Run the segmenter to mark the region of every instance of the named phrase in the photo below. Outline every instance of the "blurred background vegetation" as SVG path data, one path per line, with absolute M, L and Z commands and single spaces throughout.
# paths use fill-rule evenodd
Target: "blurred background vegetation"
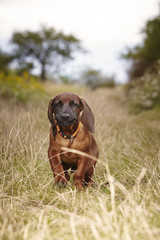
M 75 52 L 80 51 L 86 54 L 86 50 L 82 47 L 79 39 L 72 35 L 67 35 L 62 32 L 58 32 L 52 27 L 41 26 L 39 30 L 33 31 L 26 30 L 22 32 L 14 32 L 10 41 L 11 48 L 10 52 L 4 52 L 2 48 L 0 51 L 0 93 L 2 98 L 14 98 L 15 100 L 23 103 L 31 100 L 37 98 L 38 95 L 43 96 L 48 92 L 45 87 L 45 83 L 50 80 L 55 84 L 57 83 L 68 84 L 75 84 L 85 85 L 92 89 L 100 87 L 114 87 L 115 85 L 114 77 L 106 77 L 101 75 L 100 71 L 92 69 L 87 69 L 81 73 L 77 80 L 73 79 L 69 76 L 62 75 L 60 69 L 68 60 L 73 60 Z M 40 70 L 40 74 L 38 75 L 33 74 L 33 71 L 38 67 Z M 49 77 L 51 72 L 53 77 Z
M 68 35 L 62 32 L 58 32 L 52 27 L 47 27 L 43 25 L 36 31 L 31 31 L 27 30 L 20 32 L 14 32 L 11 37 L 10 43 L 12 51 L 6 52 L 2 49 L 0 51 L 0 93 L 2 98 L 13 98 L 21 102 L 26 102 L 46 94 L 45 83 L 50 80 L 55 84 L 59 83 L 68 84 L 75 84 L 84 85 L 93 90 L 97 88 L 108 87 L 114 88 L 116 85 L 114 74 L 110 76 L 104 76 L 99 70 L 88 68 L 82 71 L 76 79 L 73 79 L 69 76 L 63 76 L 60 72 L 60 68 L 68 61 L 74 59 L 74 55 L 78 50 L 86 54 L 87 50 L 83 48 L 81 42 L 75 36 L 70 34 Z M 125 89 L 124 94 L 128 108 L 131 113 L 137 113 L 143 110 L 152 108 L 160 104 L 160 17 L 158 15 L 152 19 L 148 20 L 141 30 L 141 34 L 143 35 L 143 41 L 138 45 L 132 48 L 127 47 L 120 56 L 131 64 L 128 70 L 128 82 L 123 89 Z M 33 74 L 34 70 L 39 66 L 40 72 L 39 76 Z
M 144 109 L 149 109 L 155 106 L 160 104 L 160 16 L 159 16 L 147 21 L 145 25 L 141 30 L 141 34 L 143 34 L 143 39 L 142 43 L 138 45 L 133 48 L 127 48 L 125 52 L 120 56 L 130 62 L 130 66 L 128 70 L 129 81 L 127 85 L 127 96 L 129 104 L 129 110 L 132 112 L 139 112 Z

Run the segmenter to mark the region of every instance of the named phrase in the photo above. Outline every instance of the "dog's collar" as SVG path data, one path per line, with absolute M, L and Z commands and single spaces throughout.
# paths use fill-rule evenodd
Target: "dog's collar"
M 61 131 L 59 126 L 57 123 L 56 126 L 57 130 L 60 135 L 64 138 L 66 139 L 70 139 L 71 144 L 72 143 L 74 138 L 75 138 L 80 129 L 81 125 L 81 123 L 80 121 L 77 129 L 72 135 L 70 134 L 66 134 L 66 133 Z

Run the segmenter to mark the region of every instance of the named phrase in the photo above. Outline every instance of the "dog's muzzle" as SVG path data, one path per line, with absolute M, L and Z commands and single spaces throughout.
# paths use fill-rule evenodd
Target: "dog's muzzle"
M 71 116 L 71 115 L 67 113 L 62 113 L 64 114 L 56 114 L 55 117 L 56 120 L 59 125 L 63 127 L 67 127 L 73 124 L 77 119 L 77 117 L 75 116 Z

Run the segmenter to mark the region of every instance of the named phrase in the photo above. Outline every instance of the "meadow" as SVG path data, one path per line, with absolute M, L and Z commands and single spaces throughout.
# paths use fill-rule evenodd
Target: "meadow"
M 89 239 L 122 240 L 160 240 L 160 124 L 160 113 L 159 108 L 142 112 L 136 115 L 128 114 L 123 88 L 119 87 L 112 89 L 99 89 L 91 91 L 81 87 L 52 85 L 48 83 L 46 87 L 49 91 L 48 95 L 25 104 L 6 99 L 1 99 L 0 104 L 0 222 L 0 239 L 5 240 L 73 240 Z M 84 191 L 78 191 L 72 185 L 72 178 L 66 188 L 55 186 L 47 155 L 49 140 L 49 132 L 50 124 L 47 117 L 47 111 L 49 99 L 56 94 L 64 91 L 72 91 L 84 97 L 93 111 L 96 119 L 95 136 L 100 152 L 93 179 L 95 184 Z

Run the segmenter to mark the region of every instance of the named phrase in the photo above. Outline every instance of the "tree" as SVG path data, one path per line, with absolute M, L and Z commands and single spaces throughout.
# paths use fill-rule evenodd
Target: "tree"
M 82 78 L 87 86 L 92 89 L 95 89 L 100 81 L 101 79 L 101 74 L 99 70 L 89 69 L 85 70 L 82 74 Z
M 3 52 L 0 48 L 0 71 L 3 71 L 7 73 L 8 71 L 8 66 L 11 62 L 13 59 L 13 58 L 10 54 Z
M 37 62 L 39 64 L 41 71 L 40 78 L 45 81 L 47 74 L 47 69 L 54 66 L 55 71 L 61 62 L 66 60 L 73 59 L 73 53 L 76 51 L 81 51 L 83 50 L 80 45 L 80 40 L 74 36 L 70 34 L 71 35 L 66 35 L 62 32 L 58 32 L 52 27 L 48 28 L 43 25 L 39 31 L 33 31 L 15 32 L 12 37 L 11 42 L 15 46 L 14 51 L 14 57 L 18 62 L 20 67 L 25 64 L 33 67 L 34 68 Z
M 94 89 L 101 87 L 113 87 L 115 86 L 115 82 L 114 75 L 110 76 L 103 76 L 99 70 L 91 69 L 86 69 L 86 70 L 82 72 L 82 74 L 81 78 L 82 78 L 84 82 L 89 88 Z
M 147 68 L 151 67 L 159 58 L 160 60 L 160 17 L 157 17 L 152 20 L 147 21 L 146 25 L 144 27 L 141 32 L 142 33 L 144 34 L 144 38 L 142 44 L 137 46 L 133 48 L 128 48 L 125 54 L 121 54 L 122 58 L 129 59 L 132 61 L 131 67 L 129 71 L 129 75 L 131 79 L 135 78 L 140 77 L 143 75 Z

